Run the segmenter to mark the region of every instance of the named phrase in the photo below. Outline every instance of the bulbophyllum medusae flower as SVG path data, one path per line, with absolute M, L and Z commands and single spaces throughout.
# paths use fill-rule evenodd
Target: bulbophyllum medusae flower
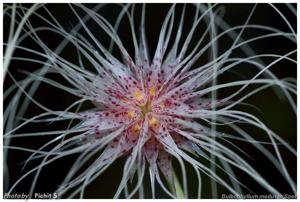
M 283 137 L 271 130 L 266 124 L 253 114 L 238 108 L 248 98 L 265 89 L 273 86 L 276 93 L 282 98 L 296 111 L 295 101 L 296 87 L 294 79 L 278 79 L 270 69 L 279 62 L 285 60 L 292 66 L 297 62 L 292 58 L 296 52 L 295 48 L 281 55 L 268 53 L 256 54 L 250 45 L 254 42 L 275 37 L 295 45 L 296 35 L 293 27 L 278 8 L 274 5 L 268 5 L 286 25 L 289 31 L 283 31 L 266 25 L 252 24 L 251 20 L 260 5 L 253 5 L 242 24 L 231 27 L 222 19 L 224 8 L 218 4 L 206 5 L 170 5 L 163 19 L 153 54 L 150 53 L 149 42 L 153 36 L 145 33 L 148 25 L 146 16 L 148 5 L 118 5 L 121 9 L 114 23 L 100 12 L 108 5 L 100 4 L 93 7 L 80 4 L 66 5 L 77 22 L 71 29 L 64 28 L 59 19 L 46 5 L 38 4 L 27 6 L 13 4 L 4 6 L 6 16 L 11 21 L 8 39 L 5 44 L 4 69 L 7 78 L 14 82 L 12 86 L 6 89 L 5 98 L 10 99 L 4 113 L 5 132 L 4 137 L 5 155 L 8 149 L 25 151 L 32 153 L 26 161 L 25 166 L 34 160 L 41 159 L 39 164 L 25 172 L 12 184 L 8 187 L 8 193 L 12 193 L 23 180 L 34 175 L 29 192 L 32 198 L 39 181 L 39 177 L 44 167 L 62 158 L 77 154 L 77 159 L 55 191 L 59 197 L 85 197 L 85 189 L 118 159 L 125 158 L 120 184 L 115 191 L 114 198 L 133 198 L 137 193 L 143 199 L 145 175 L 149 175 L 152 198 L 156 197 L 157 184 L 170 197 L 196 197 L 200 199 L 204 175 L 211 179 L 213 197 L 218 197 L 217 188 L 222 186 L 229 192 L 237 196 L 247 192 L 253 193 L 245 182 L 240 182 L 236 172 L 243 172 L 269 193 L 279 197 L 283 193 L 279 190 L 261 174 L 255 168 L 245 157 L 246 151 L 233 140 L 244 141 L 255 147 L 264 158 L 268 159 L 292 192 L 296 193 L 296 185 L 288 170 L 281 153 L 282 147 L 296 155 L 295 149 L 288 144 Z M 34 96 L 41 82 L 76 96 L 77 100 L 64 110 L 51 109 L 38 102 Z M 48 130 L 44 132 L 18 133 L 19 130 L 29 124 L 44 122 L 51 128 L 51 124 L 63 121 L 70 123 L 65 130 Z M 42 66 L 34 71 L 21 70 L 27 76 L 21 81 L 14 77 L 9 64 L 16 60 L 28 64 L 38 64 Z M 257 72 L 249 78 L 223 82 L 218 82 L 219 76 L 232 71 L 238 71 L 249 66 Z M 37 138 L 47 136 L 54 137 L 37 149 L 26 147 L 14 146 L 12 139 L 17 138 L 29 138 Z M 118 33 L 122 22 L 130 28 L 133 48 L 131 52 L 124 45 L 128 39 L 122 39 Z M 31 102 L 46 112 L 21 121 L 15 117 L 22 117 Z M 45 40 L 45 33 L 52 33 L 64 39 L 54 50 Z M 242 127 L 246 125 L 257 127 L 267 140 L 264 142 L 256 139 Z M 187 176 L 187 164 L 192 168 L 198 185 L 190 185 Z M 94 30 L 101 30 L 112 42 L 108 46 L 98 38 Z M 63 50 L 70 45 L 75 52 L 76 61 L 69 59 Z M 226 50 L 219 49 L 218 45 L 223 36 L 231 39 Z M 243 34 L 248 30 L 265 31 L 250 38 L 244 38 Z M 94 105 L 89 110 L 81 110 L 82 103 L 90 102 Z M 190 196 L 189 191 L 190 186 L 197 186 L 197 196 Z M 48 25 L 40 27 L 31 22 L 32 17 Z M 223 96 L 216 93 L 225 89 L 233 89 L 230 94 Z M 216 129 L 226 125 L 234 132 L 228 133 Z M 19 50 L 36 56 L 32 57 L 13 54 Z M 210 58 L 204 64 L 198 64 L 202 57 Z M 233 55 L 236 50 L 243 51 L 242 57 Z M 25 39 L 30 39 L 33 44 L 21 44 Z M 254 90 L 243 92 L 252 85 L 256 85 Z M 290 12 L 294 12 L 293 5 L 286 5 Z M 114 55 L 116 47 L 120 53 Z M 270 59 L 266 64 L 265 58 Z M 178 168 L 173 167 L 176 162 Z

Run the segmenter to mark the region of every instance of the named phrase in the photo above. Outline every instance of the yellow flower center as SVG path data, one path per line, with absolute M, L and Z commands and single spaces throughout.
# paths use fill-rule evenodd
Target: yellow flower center
M 144 119 L 147 113 L 152 112 L 151 99 L 149 101 L 148 99 L 145 105 L 140 105 L 139 107 L 141 111 L 141 114 L 140 119 Z M 157 119 L 153 117 L 152 116 L 149 120 L 149 126 L 153 128 L 157 128 L 159 125 L 159 123 Z M 138 101 L 140 101 L 144 99 L 144 96 L 141 91 L 138 91 L 134 92 L 134 98 Z M 142 129 L 141 128 L 140 124 L 135 124 L 132 129 L 132 132 L 135 133 L 140 133 L 138 132 Z M 149 88 L 149 94 L 152 96 L 154 96 L 156 92 L 156 90 L 154 87 L 150 87 L 152 88 Z M 126 114 L 129 118 L 133 118 L 135 115 L 136 114 L 132 111 L 130 111 Z
M 157 119 L 153 117 L 151 117 L 151 120 L 150 118 L 149 123 L 150 127 L 154 128 L 158 127 L 158 123 L 159 124 Z
M 150 95 L 153 96 L 155 95 L 156 91 L 155 87 L 150 87 L 149 92 Z
M 144 97 L 141 91 L 136 91 L 134 94 L 134 98 L 138 101 L 140 101 L 144 99 Z
M 141 106 L 140 107 L 142 114 L 141 113 L 141 118 L 144 119 L 147 113 L 152 111 L 151 104 L 148 100 L 147 103 L 145 105 Z
M 129 118 L 134 118 L 135 114 L 135 112 L 133 111 L 129 111 L 127 114 Z
M 140 124 L 135 124 L 132 129 L 133 134 L 136 134 L 140 133 L 141 128 Z

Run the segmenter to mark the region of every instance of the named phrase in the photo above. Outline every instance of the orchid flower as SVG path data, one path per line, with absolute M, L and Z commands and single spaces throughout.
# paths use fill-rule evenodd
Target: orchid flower
M 168 5 L 163 18 L 154 18 L 161 27 L 157 36 L 149 31 L 153 26 L 148 18 L 157 14 L 147 11 L 153 5 L 143 4 L 118 4 L 113 7 L 117 14 L 113 19 L 103 11 L 112 4 L 87 5 L 81 4 L 55 5 L 66 9 L 65 17 L 74 23 L 67 27 L 50 5 L 40 4 L 29 5 L 8 4 L 4 6 L 4 21 L 9 25 L 4 43 L 4 81 L 8 83 L 4 87 L 4 160 L 9 163 L 12 150 L 30 154 L 23 164 L 23 170 L 18 179 L 8 185 L 6 193 L 12 194 L 25 179 L 30 179 L 29 197 L 33 199 L 36 188 L 43 182 L 39 179 L 44 169 L 57 161 L 73 156 L 77 157 L 54 192 L 61 198 L 85 198 L 87 188 L 105 172 L 109 172 L 114 163 L 123 158 L 122 176 L 112 198 L 145 198 L 145 186 L 150 188 L 150 197 L 157 198 L 162 190 L 169 198 L 202 198 L 204 186 L 210 186 L 211 198 L 218 198 L 225 191 L 239 198 L 245 193 L 254 193 L 245 181 L 241 181 L 237 173 L 241 172 L 267 192 L 279 198 L 286 194 L 259 172 L 250 160 L 261 156 L 248 156 L 247 147 L 243 148 L 241 142 L 253 147 L 272 164 L 280 179 L 286 183 L 291 193 L 296 193 L 296 183 L 286 164 L 282 150 L 287 150 L 290 156 L 295 157 L 297 150 L 286 141 L 284 135 L 276 132 L 258 116 L 256 107 L 247 103 L 248 99 L 267 89 L 275 91 L 274 99 L 281 100 L 282 104 L 296 113 L 296 78 L 278 78 L 272 67 L 283 61 L 290 65 L 281 68 L 296 68 L 296 32 L 294 26 L 285 16 L 278 5 L 251 4 L 250 9 L 240 25 L 230 26 L 222 17 L 229 14 L 221 4 L 192 4 Z M 253 18 L 261 7 L 266 7 L 278 16 L 286 28 L 285 32 L 269 25 L 255 24 Z M 270 52 L 258 53 L 252 47 L 252 43 L 275 39 L 284 41 L 288 44 L 286 53 L 278 54 Z M 49 99 L 56 103 L 61 93 L 54 97 L 46 91 L 42 92 L 43 84 L 76 98 L 64 109 L 47 107 L 41 100 Z M 37 148 L 15 144 L 16 139 L 29 139 L 37 142 L 47 136 L 47 142 Z M 45 123 L 47 130 L 22 132 L 24 128 Z M 30 117 L 25 116 L 30 107 L 40 112 Z M 296 12 L 292 4 L 283 5 L 292 15 Z M 125 25 L 131 34 L 125 38 L 121 31 Z M 236 78 L 222 80 L 223 75 L 241 75 Z M 15 62 L 19 62 L 24 66 L 17 71 L 13 69 Z M 251 134 L 250 126 L 259 132 L 260 137 Z M 5 166 L 6 184 L 9 180 L 9 169 Z M 65 128 L 57 130 L 53 125 L 62 123 Z M 243 72 L 248 69 L 255 73 L 249 76 Z M 190 187 L 196 187 L 196 194 L 191 194 Z M 227 39 L 225 51 L 221 41 Z M 192 184 L 190 174 L 195 178 Z M 58 46 L 52 46 L 59 40 Z M 47 37 L 55 42 L 50 43 Z

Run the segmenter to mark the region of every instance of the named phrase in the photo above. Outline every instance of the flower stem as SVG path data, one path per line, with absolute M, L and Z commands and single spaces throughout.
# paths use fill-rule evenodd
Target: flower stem
M 175 187 L 175 193 L 177 198 L 180 199 L 184 199 L 184 193 L 182 189 L 182 187 L 177 177 L 175 172 L 174 171 L 173 169 L 173 175 Z

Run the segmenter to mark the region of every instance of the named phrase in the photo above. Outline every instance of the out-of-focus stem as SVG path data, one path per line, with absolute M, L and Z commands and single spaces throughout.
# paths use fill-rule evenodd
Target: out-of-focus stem
M 174 171 L 173 169 L 173 175 L 175 187 L 175 193 L 177 198 L 180 199 L 184 199 L 184 193 L 181 185 L 177 177 L 175 172 Z

